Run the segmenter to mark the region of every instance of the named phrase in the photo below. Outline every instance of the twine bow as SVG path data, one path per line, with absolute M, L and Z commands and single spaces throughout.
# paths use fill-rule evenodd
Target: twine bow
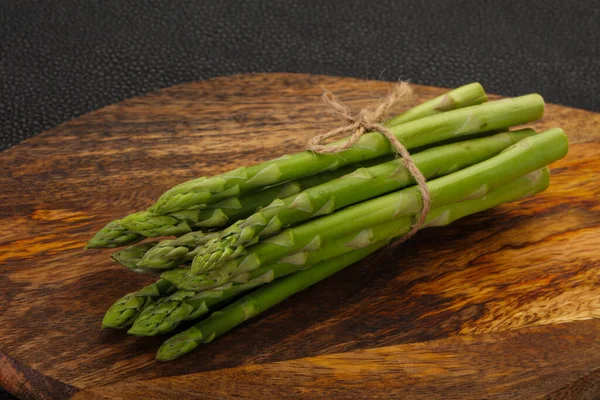
M 431 205 L 430 193 L 425 178 L 412 159 L 407 149 L 383 123 L 383 119 L 390 109 L 402 103 L 408 102 L 412 96 L 412 89 L 408 83 L 401 82 L 395 86 L 387 97 L 383 99 L 375 109 L 362 109 L 357 116 L 354 116 L 349 108 L 331 92 L 326 90 L 322 97 L 323 101 L 344 124 L 338 128 L 321 135 L 314 136 L 308 143 L 308 149 L 318 153 L 337 153 L 352 147 L 365 132 L 376 131 L 384 135 L 389 141 L 393 149 L 401 158 L 402 162 L 416 182 L 422 197 L 422 206 L 416 216 L 415 221 L 411 226 L 410 230 L 395 243 L 401 243 L 413 236 L 423 225 Z M 351 136 L 346 142 L 339 145 L 328 145 L 322 144 L 325 139 L 335 137 L 342 134 Z

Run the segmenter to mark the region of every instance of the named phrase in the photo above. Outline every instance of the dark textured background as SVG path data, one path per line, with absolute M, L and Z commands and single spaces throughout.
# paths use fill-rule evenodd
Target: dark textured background
M 538 92 L 551 102 L 600 111 L 600 1 L 537 0 L 533 1 L 498 0 L 428 1 L 161 1 L 5 0 L 0 3 L 0 150 L 77 116 L 120 100 L 179 83 L 233 73 L 274 71 L 305 72 L 388 80 L 409 79 L 416 83 L 452 87 L 476 80 L 482 82 L 489 92 L 508 95 Z
M 490 92 L 512 95 L 538 91 L 549 101 L 599 111 L 600 103 L 600 1 L 547 0 L 527 1 L 487 0 L 433 1 L 165 1 L 4 0 L 0 5 L 0 150 L 9 147 L 28 137 L 82 114 L 129 97 L 182 82 L 241 72 L 262 71 L 305 72 L 391 80 L 402 78 L 429 85 L 454 86 L 476 80 L 481 81 Z

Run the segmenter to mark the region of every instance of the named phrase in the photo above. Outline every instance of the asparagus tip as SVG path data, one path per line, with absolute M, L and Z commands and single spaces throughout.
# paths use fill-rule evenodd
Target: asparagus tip
M 198 342 L 192 338 L 185 337 L 189 336 L 187 331 L 184 331 L 177 335 L 176 335 L 164 342 L 157 352 L 156 359 L 160 361 L 169 361 L 177 358 L 193 350 L 198 346 Z
M 140 329 L 140 327 L 134 324 L 127 332 L 129 334 L 135 336 L 142 336 L 140 337 L 149 336 L 153 336 L 149 334 L 148 335 L 148 331 L 144 329 Z

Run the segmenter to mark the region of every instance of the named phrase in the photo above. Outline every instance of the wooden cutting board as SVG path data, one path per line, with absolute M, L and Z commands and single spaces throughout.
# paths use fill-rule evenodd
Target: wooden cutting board
M 208 398 L 247 397 L 463 399 L 537 398 L 600 399 L 600 114 L 552 105 L 535 128 L 563 127 L 571 141 L 569 156 L 552 166 L 552 185 L 544 194 L 460 220 L 449 227 L 425 230 L 400 247 L 382 251 L 299 294 L 225 336 L 176 361 L 163 364 L 153 358 L 163 338 L 135 338 L 118 331 L 99 329 L 105 309 L 116 299 L 154 279 L 130 273 L 109 260 L 110 250 L 82 250 L 88 238 L 108 221 L 146 207 L 165 189 L 189 178 L 222 172 L 303 149 L 308 137 L 335 127 L 337 122 L 319 102 L 323 87 L 329 88 L 355 109 L 366 106 L 387 93 L 390 83 L 343 78 L 287 74 L 260 74 L 226 77 L 174 87 L 112 105 L 55 128 L 0 154 L 0 380 L 0 385 L 23 398 Z M 444 91 L 439 88 L 415 86 L 417 101 L 430 99 Z

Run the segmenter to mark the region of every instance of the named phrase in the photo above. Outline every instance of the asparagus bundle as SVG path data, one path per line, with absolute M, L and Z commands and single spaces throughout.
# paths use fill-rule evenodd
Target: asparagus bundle
M 174 270 L 163 274 L 163 279 L 140 292 L 126 296 L 115 304 L 107 314 L 106 321 L 118 320 L 124 309 L 129 317 L 121 327 L 129 326 L 135 317 L 155 299 L 178 286 L 193 293 L 178 292 L 175 296 L 159 303 L 160 312 L 149 310 L 131 332 L 140 335 L 157 333 L 169 326 L 176 326 L 180 320 L 197 317 L 207 312 L 208 308 L 242 291 L 250 289 L 265 282 L 266 277 L 276 278 L 321 261 L 325 255 L 335 257 L 354 248 L 367 246 L 377 242 L 382 242 L 405 231 L 411 222 L 411 213 L 418 211 L 418 194 L 413 187 L 393 194 L 372 200 L 300 226 L 303 230 L 295 232 L 295 228 L 288 230 L 288 237 L 252 247 L 251 262 L 244 260 L 231 263 L 233 268 L 224 275 L 210 276 L 200 275 L 182 282 L 187 270 Z M 488 191 L 519 176 L 537 169 L 563 156 L 567 149 L 566 137 L 560 129 L 553 129 L 542 134 L 525 139 L 499 155 L 474 166 L 429 183 L 434 199 L 434 207 L 447 205 L 468 198 L 486 196 L 479 203 L 487 208 L 497 204 L 497 198 L 502 202 L 511 200 Z M 345 219 L 348 225 L 340 229 L 341 233 L 350 232 L 345 236 L 321 248 L 322 243 L 338 236 L 314 235 L 325 225 L 331 225 L 329 231 L 335 231 Z M 443 208 L 435 208 L 428 216 L 428 225 L 437 225 L 449 223 L 448 214 Z M 521 179 L 533 182 L 542 181 L 541 187 L 534 186 L 534 191 L 543 190 L 547 184 L 534 174 Z M 168 319 L 159 324 L 157 319 L 172 308 L 176 323 Z M 274 257 L 280 258 L 280 267 L 260 267 L 267 263 Z M 372 208 L 374 219 L 359 221 L 355 218 L 367 213 Z M 520 197 L 524 195 L 510 185 L 504 192 Z M 304 251 L 288 257 L 288 253 L 302 246 Z M 210 292 L 199 295 L 195 292 L 219 288 Z M 175 308 L 178 302 L 185 302 L 186 307 Z M 148 333 L 148 326 L 158 329 L 153 333 Z M 303 232 L 305 237 L 313 237 L 311 241 L 299 237 Z M 172 282 L 172 286 L 164 285 L 164 280 Z M 399 210 L 398 203 L 404 206 L 405 210 Z M 161 291 L 156 290 L 156 286 L 166 288 Z M 470 205 L 467 210 L 476 208 Z M 230 287 L 221 287 L 230 283 Z M 288 249 L 283 248 L 286 242 Z M 469 204 L 468 200 L 462 203 Z
M 225 285 L 215 289 L 202 291 L 202 287 L 194 288 L 191 284 L 186 288 L 195 290 L 180 290 L 159 300 L 142 311 L 135 321 L 129 333 L 141 336 L 151 336 L 169 332 L 186 320 L 196 319 L 239 294 L 245 292 L 281 277 L 306 269 L 329 259 L 338 257 L 358 249 L 367 248 L 377 249 L 387 244 L 396 237 L 403 235 L 410 229 L 411 218 L 404 218 L 399 220 L 385 223 L 343 237 L 317 251 L 302 251 L 283 258 L 271 265 L 260 268 Z M 549 185 L 549 169 L 545 167 L 515 180 L 491 192 L 482 198 L 467 200 L 434 209 L 428 214 L 424 228 L 443 226 L 465 216 L 511 201 L 543 191 Z M 179 268 L 162 275 L 165 279 L 177 283 L 187 273 L 187 269 Z
M 178 185 L 165 193 L 157 203 L 173 195 L 186 205 L 168 209 L 154 205 L 149 211 L 131 214 L 120 220 L 112 221 L 99 231 L 88 243 L 87 248 L 109 248 L 135 243 L 146 237 L 155 237 L 165 235 L 180 235 L 193 230 L 226 226 L 228 221 L 246 217 L 258 207 L 265 206 L 273 200 L 273 196 L 288 197 L 295 190 L 299 191 L 307 187 L 313 186 L 332 178 L 332 175 L 324 175 L 321 180 L 317 175 L 301 182 L 289 181 L 290 177 L 285 177 L 277 181 L 288 183 L 241 197 L 235 189 L 217 194 L 208 202 L 201 202 L 202 193 L 193 200 L 193 192 L 204 190 L 194 186 L 209 180 L 205 185 L 210 185 L 210 180 L 203 177 Z M 456 89 L 413 108 L 387 121 L 385 126 L 395 126 L 444 112 L 479 104 L 487 101 L 487 96 L 479 83 L 473 83 Z M 330 174 L 342 164 L 329 168 L 316 168 L 313 173 L 297 174 L 299 178 L 325 172 Z M 270 185 L 256 183 L 261 179 L 260 174 L 254 173 L 260 177 L 254 178 L 253 186 L 257 189 Z M 227 177 L 236 176 L 235 171 L 223 175 Z M 364 159 L 371 159 L 377 157 L 368 157 Z M 275 159 L 271 164 L 277 164 Z M 340 176 L 347 172 L 342 171 Z
M 140 336 L 152 336 L 173 331 L 184 321 L 196 321 L 194 326 L 166 341 L 156 354 L 159 360 L 174 359 L 215 338 L 298 292 L 378 250 L 412 230 L 415 218 L 423 206 L 422 194 L 401 160 L 391 158 L 391 146 L 381 133 L 371 132 L 363 135 L 353 147 L 336 153 L 323 154 L 306 151 L 212 177 L 202 177 L 178 185 L 164 193 L 147 211 L 134 213 L 108 224 L 91 240 L 87 247 L 114 247 L 135 243 L 147 237 L 179 236 L 173 239 L 135 244 L 112 255 L 112 259 L 135 272 L 163 272 L 157 281 L 116 301 L 108 310 L 102 322 L 104 328 L 128 329 L 128 333 Z M 427 179 L 431 208 L 419 229 L 446 225 L 462 217 L 543 191 L 550 184 L 547 165 L 566 155 L 568 144 L 563 131 L 557 128 L 538 134 L 529 129 L 506 132 L 510 127 L 535 120 L 543 114 L 544 104 L 540 95 L 530 95 L 488 103 L 480 84 L 471 84 L 429 101 L 386 121 L 386 126 L 412 153 L 414 163 Z
M 159 215 L 150 212 L 134 214 L 110 223 L 97 234 L 88 244 L 88 248 L 113 247 L 141 240 L 145 235 L 153 237 L 160 234 L 181 234 L 188 230 L 188 221 L 201 221 L 199 215 L 207 209 L 187 209 L 186 210 L 168 215 Z M 164 269 L 173 267 L 194 257 L 202 243 L 211 237 L 200 232 L 193 232 L 182 235 L 179 239 L 148 244 L 140 244 L 116 253 L 112 256 L 113 260 L 121 263 L 131 270 L 137 272 L 144 272 L 150 269 Z M 474 83 L 454 90 L 405 112 L 387 122 L 388 126 L 405 123 L 424 117 L 438 114 L 442 112 L 485 102 L 487 98 L 480 84 Z M 159 281 L 136 292 L 128 294 L 116 301 L 107 313 L 103 321 L 103 327 L 123 328 L 129 326 L 141 310 L 162 296 L 175 289 L 164 280 Z M 220 206 L 208 206 L 218 210 L 239 204 L 244 213 L 258 205 L 267 205 L 273 194 L 286 197 L 304 187 L 311 187 L 324 181 L 344 174 L 353 169 L 351 165 L 347 170 L 325 171 L 319 174 L 263 189 L 245 196 L 235 197 L 230 197 L 222 201 Z M 367 163 L 376 164 L 379 162 L 367 159 Z M 203 181 L 207 178 L 199 178 L 194 181 Z M 226 217 L 236 216 L 232 213 Z M 224 203 L 230 206 L 223 207 Z

